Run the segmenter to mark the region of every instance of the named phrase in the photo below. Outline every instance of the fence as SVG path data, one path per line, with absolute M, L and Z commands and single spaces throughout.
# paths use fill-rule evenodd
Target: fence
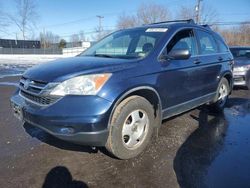
M 66 48 L 60 49 L 58 46 L 58 44 L 55 44 L 48 48 L 14 48 L 0 47 L 0 54 L 17 55 L 21 54 L 24 55 L 43 55 L 41 54 L 48 55 L 59 55 L 74 56 L 79 54 L 91 46 L 95 42 L 79 42 L 80 47 L 69 47 L 73 43 L 66 43 L 68 44 Z
M 35 48 L 31 49 L 33 48 L 0 48 L 0 54 L 41 54 L 39 55 L 44 54 L 62 54 L 62 49 L 56 48 L 43 48 L 45 49 L 41 48 L 39 49 Z
M 75 55 L 75 56 L 81 53 L 87 49 L 86 47 L 75 47 L 73 48 L 64 48 L 63 51 L 63 55 L 69 55 L 67 56 Z

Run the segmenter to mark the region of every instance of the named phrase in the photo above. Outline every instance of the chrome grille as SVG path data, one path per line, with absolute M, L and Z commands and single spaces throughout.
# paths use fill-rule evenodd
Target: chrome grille
M 33 93 L 38 94 L 46 87 L 47 83 L 45 82 L 36 81 L 27 79 L 27 78 L 22 77 L 20 81 L 20 88 L 24 90 L 29 91 Z M 25 84 L 28 83 L 29 81 L 29 84 L 27 88 L 25 88 Z
M 59 97 L 47 95 L 43 95 L 44 92 L 48 83 L 39 81 L 30 80 L 24 77 L 22 77 L 20 81 L 19 88 L 20 86 L 20 95 L 27 100 L 37 104 L 40 105 L 49 105 L 53 103 L 57 100 L 59 99 Z

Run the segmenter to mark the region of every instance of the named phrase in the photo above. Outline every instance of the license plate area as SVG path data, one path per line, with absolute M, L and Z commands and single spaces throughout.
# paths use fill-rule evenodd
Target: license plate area
M 21 106 L 12 102 L 11 101 L 11 106 L 15 117 L 22 121 L 23 121 L 23 111 Z

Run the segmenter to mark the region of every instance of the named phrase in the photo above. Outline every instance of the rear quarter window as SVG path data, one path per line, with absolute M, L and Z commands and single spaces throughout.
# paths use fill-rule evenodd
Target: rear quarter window
M 229 51 L 228 47 L 222 39 L 217 36 L 215 36 L 215 39 L 218 45 L 220 53 L 221 52 L 222 53 L 229 52 Z
M 218 47 L 215 41 L 215 40 L 211 34 L 207 32 L 199 30 L 195 31 L 197 32 L 198 39 L 200 47 L 200 54 L 203 55 L 209 54 L 213 54 L 218 52 Z

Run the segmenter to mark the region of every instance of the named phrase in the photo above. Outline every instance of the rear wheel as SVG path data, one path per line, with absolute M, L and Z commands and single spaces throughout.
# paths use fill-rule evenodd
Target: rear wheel
M 127 159 L 132 158 L 140 154 L 150 142 L 153 130 L 154 114 L 153 106 L 145 98 L 138 96 L 131 96 L 120 103 L 116 108 L 113 114 L 110 127 L 110 131 L 108 139 L 106 146 L 107 150 L 117 157 L 121 159 Z
M 213 110 L 218 111 L 222 111 L 224 108 L 230 91 L 229 84 L 226 78 L 222 78 L 220 82 L 217 90 L 216 99 L 214 104 L 210 105 L 212 109 Z

